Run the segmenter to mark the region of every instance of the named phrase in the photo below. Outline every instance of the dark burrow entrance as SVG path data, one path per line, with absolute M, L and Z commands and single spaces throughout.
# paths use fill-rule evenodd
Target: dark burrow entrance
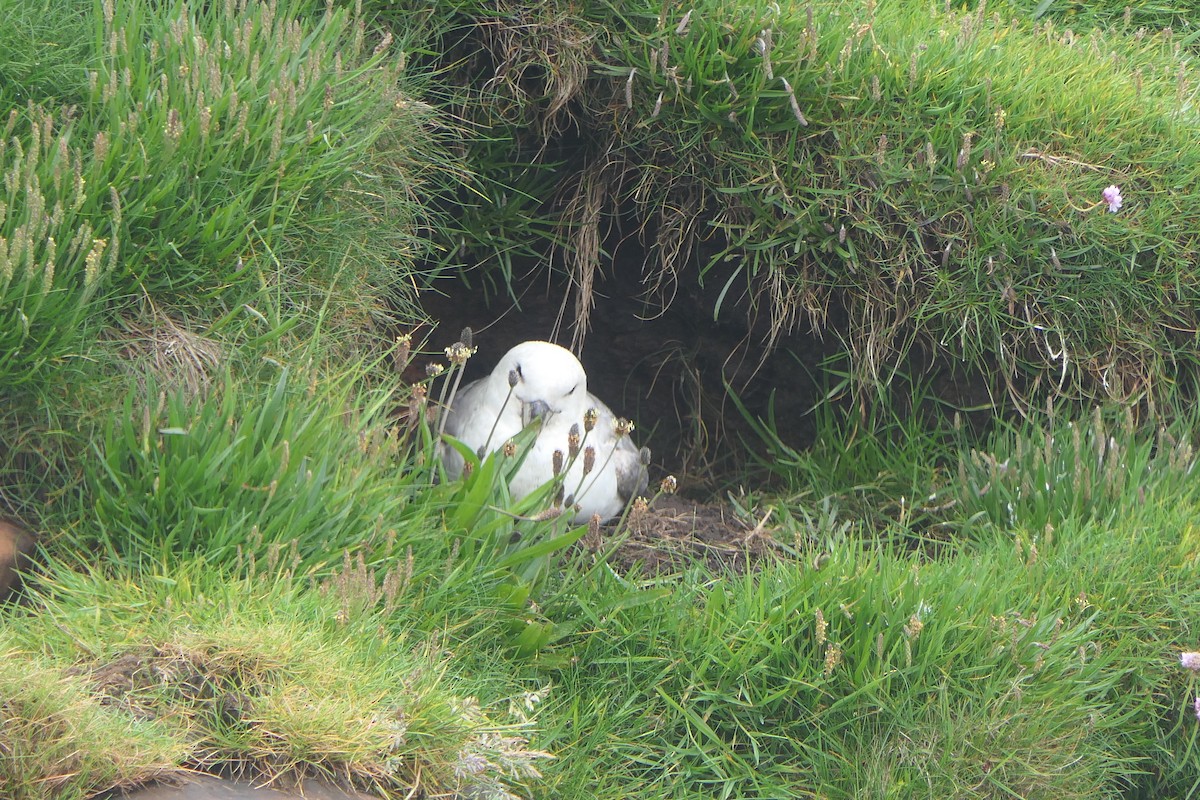
M 666 305 L 648 298 L 641 272 L 645 254 L 630 238 L 610 249 L 612 256 L 595 285 L 595 310 L 579 356 L 588 374 L 589 389 L 615 411 L 636 421 L 635 441 L 653 449 L 652 481 L 671 473 L 678 478 L 682 493 L 702 499 L 753 476 L 754 452 L 762 452 L 761 440 L 739 410 L 734 394 L 750 415 L 764 420 L 773 415 L 776 433 L 785 444 L 797 450 L 810 446 L 814 434 L 809 413 L 817 398 L 822 360 L 838 347 L 832 337 L 798 334 L 782 337 L 769 353 L 766 348 L 766 326 L 753 324 L 749 311 L 750 295 L 744 276 L 735 277 L 720 303 L 719 299 L 732 272 L 708 276 L 702 285 L 694 276 L 681 275 L 674 298 Z M 460 279 L 441 280 L 422 296 L 423 309 L 439 325 L 428 343 L 435 352 L 455 341 L 464 325 L 473 328 L 478 354 L 468 362 L 465 380 L 484 376 L 508 348 L 527 339 L 547 339 L 571 348 L 575 295 L 564 269 L 531 264 L 513 278 L 514 301 L 503 287 L 484 292 L 476 275 L 473 288 Z

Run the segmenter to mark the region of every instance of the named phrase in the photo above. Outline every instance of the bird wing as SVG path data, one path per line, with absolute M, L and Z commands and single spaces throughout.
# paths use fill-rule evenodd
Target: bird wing
M 462 439 L 465 430 L 470 426 L 470 422 L 479 416 L 481 405 L 485 396 L 484 385 L 488 378 L 473 381 L 459 388 L 449 407 L 445 411 L 447 418 L 444 430 L 451 435 Z
M 442 411 L 446 416 L 444 432 L 466 443 L 473 451 L 483 444 L 483 439 L 473 434 L 477 426 L 473 424 L 482 414 L 482 405 L 485 395 L 485 379 L 477 380 L 460 387 L 449 407 Z M 445 442 L 439 442 L 439 451 L 449 480 L 457 479 L 462 473 L 465 462 L 461 454 Z M 480 438 L 478 442 L 473 441 Z
M 648 485 L 648 468 L 651 458 L 651 450 L 647 447 L 643 447 L 639 450 L 627 439 L 621 444 L 629 446 L 620 448 L 614 456 L 614 470 L 617 477 L 617 491 L 623 505 L 645 492 Z

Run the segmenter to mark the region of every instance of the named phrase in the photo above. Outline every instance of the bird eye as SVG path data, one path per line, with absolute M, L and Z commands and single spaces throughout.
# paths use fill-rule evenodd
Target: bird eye
M 572 389 L 567 392 L 568 396 L 573 394 L 578 387 L 579 386 L 573 386 Z

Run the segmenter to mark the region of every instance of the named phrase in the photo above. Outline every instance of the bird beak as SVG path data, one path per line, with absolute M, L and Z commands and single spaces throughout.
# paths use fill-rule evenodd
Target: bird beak
M 523 422 L 526 426 L 531 423 L 536 419 L 544 418 L 553 412 L 549 405 L 540 399 L 523 404 Z

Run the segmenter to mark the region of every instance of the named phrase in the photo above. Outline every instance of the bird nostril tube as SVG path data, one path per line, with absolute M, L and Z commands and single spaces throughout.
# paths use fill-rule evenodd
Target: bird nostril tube
M 526 412 L 527 418 L 526 423 L 531 422 L 535 419 L 543 418 L 550 414 L 552 410 L 548 404 L 541 400 L 535 400 L 526 404 Z

